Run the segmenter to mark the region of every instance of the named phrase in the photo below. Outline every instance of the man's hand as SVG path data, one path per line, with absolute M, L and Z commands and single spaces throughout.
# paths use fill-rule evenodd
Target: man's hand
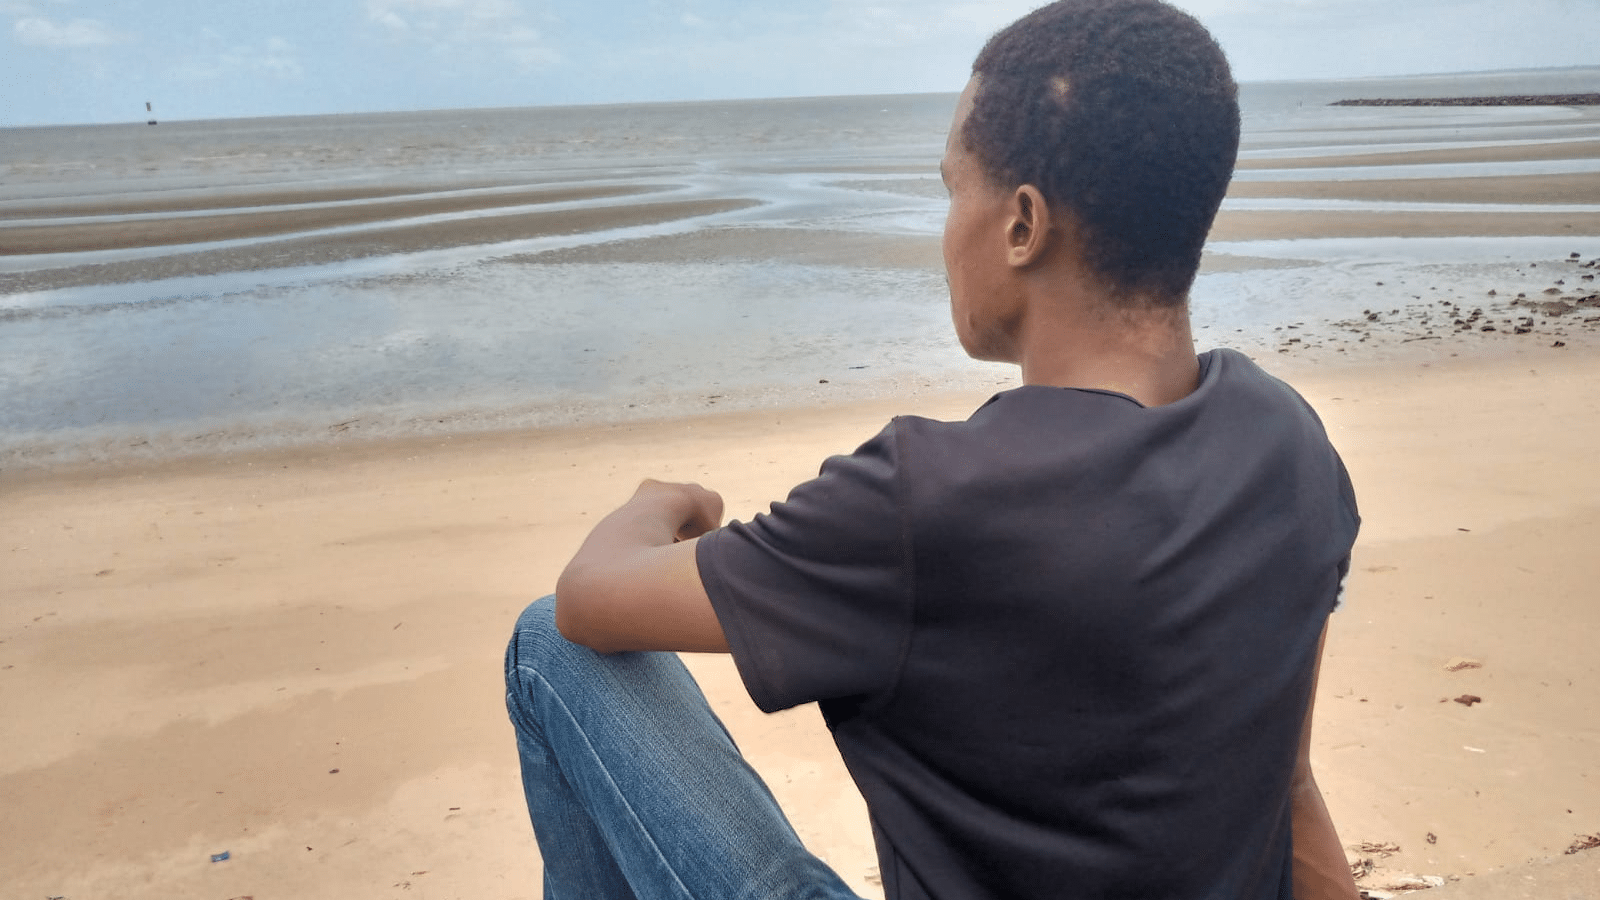
M 640 504 L 646 507 L 660 502 L 664 508 L 680 510 L 683 520 L 674 531 L 675 541 L 684 541 L 696 538 L 720 526 L 723 515 L 724 504 L 720 495 L 697 484 L 687 483 L 670 483 L 647 479 L 641 483 L 628 505 Z
M 645 480 L 630 500 L 597 524 L 559 578 L 557 586 L 557 626 L 568 639 L 606 653 L 627 650 L 670 650 L 728 652 L 727 643 L 699 576 L 695 555 L 695 540 L 721 525 L 723 502 L 721 496 L 698 485 Z

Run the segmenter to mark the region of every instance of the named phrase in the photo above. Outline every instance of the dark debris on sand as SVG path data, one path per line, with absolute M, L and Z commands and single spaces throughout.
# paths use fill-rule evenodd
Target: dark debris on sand
M 1438 342 L 1440 346 L 1480 345 L 1493 339 L 1511 342 L 1535 341 L 1555 350 L 1565 347 L 1570 339 L 1582 335 L 1600 336 L 1600 290 L 1595 283 L 1595 274 L 1600 271 L 1600 258 L 1584 260 L 1577 252 L 1562 260 L 1528 268 L 1554 272 L 1554 283 L 1535 295 L 1507 290 L 1490 290 L 1480 299 L 1469 301 L 1459 296 L 1435 299 L 1412 293 L 1411 302 L 1389 308 L 1363 310 L 1361 317 L 1332 321 L 1320 338 L 1299 330 L 1299 323 L 1280 329 L 1276 350 L 1283 355 L 1309 349 L 1344 351 L 1347 346 L 1384 343 Z
M 1582 851 L 1598 848 L 1600 848 L 1600 834 L 1592 834 L 1590 835 L 1580 835 L 1564 852 L 1565 855 L 1572 855 Z

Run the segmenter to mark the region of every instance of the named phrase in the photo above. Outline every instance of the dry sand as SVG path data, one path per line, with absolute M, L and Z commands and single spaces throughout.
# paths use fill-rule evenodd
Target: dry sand
M 7 711 L 0 730 L 0 864 L 10 897 L 537 897 L 538 862 L 523 809 L 499 679 L 502 641 L 520 605 L 546 590 L 590 523 L 628 495 L 638 476 L 697 480 L 725 492 L 731 516 L 746 517 L 905 409 L 881 403 L 577 430 L 255 455 L 122 469 L 1 475 L 0 690 Z M 1560 853 L 1581 834 L 1600 831 L 1600 785 L 1592 765 L 1599 728 L 1595 534 L 1600 533 L 1600 471 L 1591 462 L 1600 431 L 1600 354 L 1530 347 L 1500 357 L 1416 360 L 1362 368 L 1287 370 L 1324 416 L 1359 485 L 1365 519 L 1346 611 L 1336 616 L 1322 682 L 1313 758 L 1346 843 L 1399 846 L 1367 884 L 1401 872 L 1466 878 Z M 690 664 L 811 845 L 865 892 L 873 860 L 863 812 L 812 708 L 766 718 L 752 709 L 725 658 L 693 658 Z M 918 402 L 915 412 L 960 417 L 984 398 L 973 395 Z M 1481 666 L 1447 671 L 1460 658 Z

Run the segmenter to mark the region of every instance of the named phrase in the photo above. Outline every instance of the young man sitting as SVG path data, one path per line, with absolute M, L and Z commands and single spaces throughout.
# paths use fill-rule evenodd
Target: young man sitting
M 1334 606 L 1359 522 L 1349 481 L 1316 416 L 1294 392 L 1233 351 L 1194 352 L 1186 303 L 1206 235 L 1230 179 L 1240 129 L 1236 90 L 1221 50 L 1196 21 L 1156 0 L 1063 0 L 1024 17 L 988 42 L 960 99 L 941 168 L 952 199 L 943 242 L 955 329 L 969 355 L 1018 364 L 1024 385 L 996 396 L 962 423 L 903 417 L 751 522 L 721 526 L 722 500 L 703 487 L 652 482 L 595 527 L 548 597 L 527 609 L 507 654 L 508 696 L 549 897 L 852 897 L 842 881 L 803 848 L 759 778 L 745 764 L 676 657 L 664 650 L 731 652 L 752 699 L 768 712 L 816 700 L 870 811 L 888 898 L 1355 898 L 1355 889 L 1307 762 L 1311 703 L 1326 618 Z

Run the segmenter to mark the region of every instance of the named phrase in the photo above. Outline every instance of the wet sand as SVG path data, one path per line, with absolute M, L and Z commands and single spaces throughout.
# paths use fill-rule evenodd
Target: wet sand
M 49 218 L 75 215 L 96 216 L 277 207 L 290 205 L 344 203 L 367 200 L 384 200 L 454 192 L 515 189 L 518 185 L 488 181 L 465 181 L 433 184 L 320 187 L 286 187 L 270 190 L 250 186 L 176 190 L 125 198 L 64 196 L 12 201 L 6 208 L 7 219 Z M 542 189 L 526 194 L 530 198 L 519 202 L 553 202 L 614 195 L 589 188 L 572 189 Z
M 1600 212 L 1396 212 L 1330 211 L 1306 212 L 1298 211 L 1224 210 L 1219 213 L 1211 233 L 1211 240 L 1226 241 L 1264 240 L 1318 237 L 1419 237 L 1551 235 L 1581 237 L 1600 236 Z
M 571 210 L 520 212 L 418 224 L 405 223 L 313 237 L 297 237 L 227 249 L 204 249 L 149 258 L 85 264 L 0 274 L 0 292 L 18 292 L 246 271 L 283 266 L 318 265 L 352 259 L 678 221 L 757 206 L 754 200 L 726 199 L 645 202 Z M 536 263 L 772 259 L 827 265 L 867 264 L 929 270 L 940 267 L 939 236 L 802 229 L 725 227 L 633 240 L 620 245 L 593 245 L 505 259 Z M 1223 210 L 1213 227 L 1212 240 L 1234 241 L 1332 237 L 1566 235 L 1576 237 L 1600 237 L 1600 212 L 1523 212 Z M 144 245 L 178 238 L 178 229 L 153 237 L 130 225 L 0 227 L 0 242 L 11 240 L 50 253 Z M 1470 179 L 1402 183 L 1393 198 L 1437 202 L 1504 202 L 1525 186 L 1531 199 L 1567 190 L 1561 176 L 1544 176 L 1524 185 L 1477 185 Z M 337 215 L 353 221 L 370 213 L 282 212 L 228 215 L 213 235 L 258 236 L 318 228 Z M 1237 183 L 1235 197 L 1379 200 L 1388 182 L 1320 182 L 1303 191 L 1298 183 Z M 205 228 L 204 219 L 180 229 Z
M 296 266 L 322 265 L 352 259 L 664 223 L 750 207 L 754 201 L 732 199 L 663 201 L 569 210 L 511 213 L 422 224 L 399 223 L 344 233 L 292 238 L 227 249 L 204 249 L 144 259 L 77 265 L 19 273 L 0 273 L 0 294 Z M 113 233 L 85 234 L 86 226 L 50 226 L 38 228 L 12 228 L 45 252 L 67 252 L 71 249 L 114 249 L 148 239 L 164 246 L 164 239 L 148 237 L 119 246 Z M 258 236 L 320 227 L 320 217 L 303 212 L 253 213 L 227 223 L 235 235 Z M 7 240 L 6 229 L 0 229 L 0 242 Z M 454 212 L 467 210 L 457 202 Z
M 1557 175 L 1495 176 L 1441 179 L 1387 179 L 1379 181 L 1234 181 L 1229 188 L 1229 198 L 1286 198 L 1435 203 L 1600 204 L 1600 178 L 1590 173 Z
M 1475 147 L 1390 151 L 1343 155 L 1329 155 L 1324 152 L 1308 153 L 1304 156 L 1288 155 L 1281 158 L 1246 157 L 1240 160 L 1237 168 L 1241 170 L 1448 164 L 1590 159 L 1600 157 L 1600 142 L 1576 140 Z
M 233 202 L 262 208 L 226 214 L 165 218 L 155 223 L 132 215 L 126 220 L 82 224 L 0 226 L 0 252 L 7 254 L 66 253 L 94 250 L 160 246 L 267 236 L 415 218 L 441 213 L 453 213 L 606 198 L 641 193 L 644 187 L 620 187 L 501 192 L 338 205 L 336 201 L 310 200 L 302 193 L 234 198 Z M 129 214 L 197 209 L 191 204 L 157 203 L 123 205 Z M 502 223 L 509 234 L 523 235 L 520 217 L 508 216 Z M 283 206 L 324 203 L 311 209 L 281 209 Z M 568 227 L 583 228 L 587 223 L 580 217 Z M 229 208 L 229 201 L 217 200 L 218 208 Z M 33 210 L 24 209 L 18 216 L 25 217 Z M 336 196 L 348 196 L 348 192 L 334 192 Z

